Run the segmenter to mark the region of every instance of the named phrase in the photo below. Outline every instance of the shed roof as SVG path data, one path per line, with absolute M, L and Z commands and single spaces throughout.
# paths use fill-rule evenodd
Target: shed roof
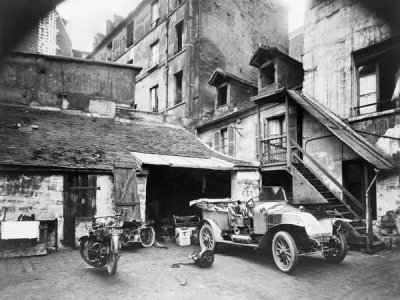
M 257 83 L 251 81 L 240 77 L 228 72 L 221 69 L 222 68 L 217 68 L 213 73 L 210 78 L 208 82 L 210 85 L 214 86 L 218 86 L 223 83 L 227 81 L 234 81 L 243 85 L 247 86 L 256 90 L 258 87 L 257 88 Z
M 37 110 L 25 107 L 0 106 L 0 165 L 84 169 L 111 170 L 114 165 L 127 165 L 134 166 L 138 163 L 131 152 L 205 159 L 215 158 L 231 163 L 233 168 L 257 168 L 254 163 L 235 159 L 216 152 L 207 146 L 199 139 L 191 133 L 183 128 L 159 123 L 131 122 L 127 123 L 117 122 L 112 119 L 107 119 L 67 114 L 62 112 Z
M 395 167 L 389 158 L 388 158 L 360 135 L 352 129 L 339 118 L 331 112 L 327 108 L 323 108 L 320 104 L 298 91 L 292 90 L 287 90 L 290 97 L 294 100 L 314 117 L 334 135 L 359 155 L 379 169 L 383 170 L 388 169 L 392 169 Z

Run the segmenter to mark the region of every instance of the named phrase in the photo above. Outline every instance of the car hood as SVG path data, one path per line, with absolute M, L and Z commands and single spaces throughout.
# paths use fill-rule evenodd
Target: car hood
M 311 214 L 307 212 L 304 212 L 282 201 L 276 202 L 265 202 L 257 203 L 255 209 L 256 210 L 267 215 L 280 215 L 280 220 L 279 224 L 290 224 L 298 226 L 304 227 L 307 233 L 310 238 L 315 238 L 332 235 L 332 222 L 328 219 L 326 219 L 319 221 Z

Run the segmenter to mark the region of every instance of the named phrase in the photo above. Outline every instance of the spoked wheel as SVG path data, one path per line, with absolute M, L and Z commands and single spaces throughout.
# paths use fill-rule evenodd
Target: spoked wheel
M 107 268 L 108 274 L 113 275 L 116 273 L 118 262 L 119 257 L 118 253 L 109 253 L 107 257 Z
M 80 242 L 80 254 L 84 261 L 88 264 L 94 267 L 103 267 L 106 263 L 106 261 L 102 259 L 99 259 L 100 255 L 101 245 L 97 241 L 89 239 L 85 239 Z
M 202 268 L 210 268 L 212 265 L 214 261 L 214 253 L 210 250 L 206 249 L 208 250 L 202 251 L 200 252 L 200 256 L 198 259 L 195 263 L 198 265 Z
M 296 245 L 294 240 L 289 233 L 284 231 L 281 231 L 276 233 L 273 239 L 272 246 L 272 251 L 275 263 L 278 269 L 285 273 L 292 273 L 294 270 L 298 262 L 298 253 Z
M 153 227 L 151 226 L 147 227 L 140 230 L 140 237 L 141 245 L 146 248 L 153 246 L 153 245 L 155 241 L 155 232 Z
M 345 236 L 342 232 L 338 232 L 336 231 L 332 237 L 331 241 L 329 245 L 331 249 L 323 253 L 324 257 L 330 262 L 335 263 L 340 263 L 344 259 L 347 254 L 348 249 L 347 246 L 347 242 Z
M 205 223 L 201 228 L 199 234 L 199 241 L 201 248 L 205 248 L 204 247 L 212 251 L 214 251 L 216 246 L 215 236 L 211 226 L 207 223 Z

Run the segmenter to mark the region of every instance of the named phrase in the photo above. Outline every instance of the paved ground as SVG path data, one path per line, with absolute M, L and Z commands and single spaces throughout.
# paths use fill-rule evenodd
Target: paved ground
M 293 275 L 286 275 L 276 269 L 271 258 L 258 255 L 251 250 L 236 248 L 221 248 L 215 258 L 214 265 L 209 269 L 201 269 L 194 265 L 183 265 L 179 268 L 171 268 L 172 263 L 189 262 L 187 256 L 195 247 L 179 247 L 174 244 L 168 244 L 169 249 L 155 248 L 146 249 L 140 248 L 125 249 L 115 276 L 108 276 L 106 270 L 93 268 L 85 264 L 81 258 L 78 251 L 64 250 L 41 257 L 10 259 L 0 260 L 0 299 L 216 299 L 375 299 L 400 299 L 400 252 L 383 251 L 377 255 L 367 255 L 351 251 L 342 264 L 334 265 L 327 263 L 322 257 L 316 256 L 302 259 Z M 186 281 L 186 285 L 179 284 Z

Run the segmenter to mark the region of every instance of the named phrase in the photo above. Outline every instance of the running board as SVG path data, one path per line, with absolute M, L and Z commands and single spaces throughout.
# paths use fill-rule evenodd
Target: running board
M 218 244 L 222 244 L 233 245 L 237 246 L 250 248 L 257 249 L 259 246 L 256 244 L 252 244 L 236 243 L 231 241 L 227 241 L 223 240 L 225 241 L 217 241 Z

